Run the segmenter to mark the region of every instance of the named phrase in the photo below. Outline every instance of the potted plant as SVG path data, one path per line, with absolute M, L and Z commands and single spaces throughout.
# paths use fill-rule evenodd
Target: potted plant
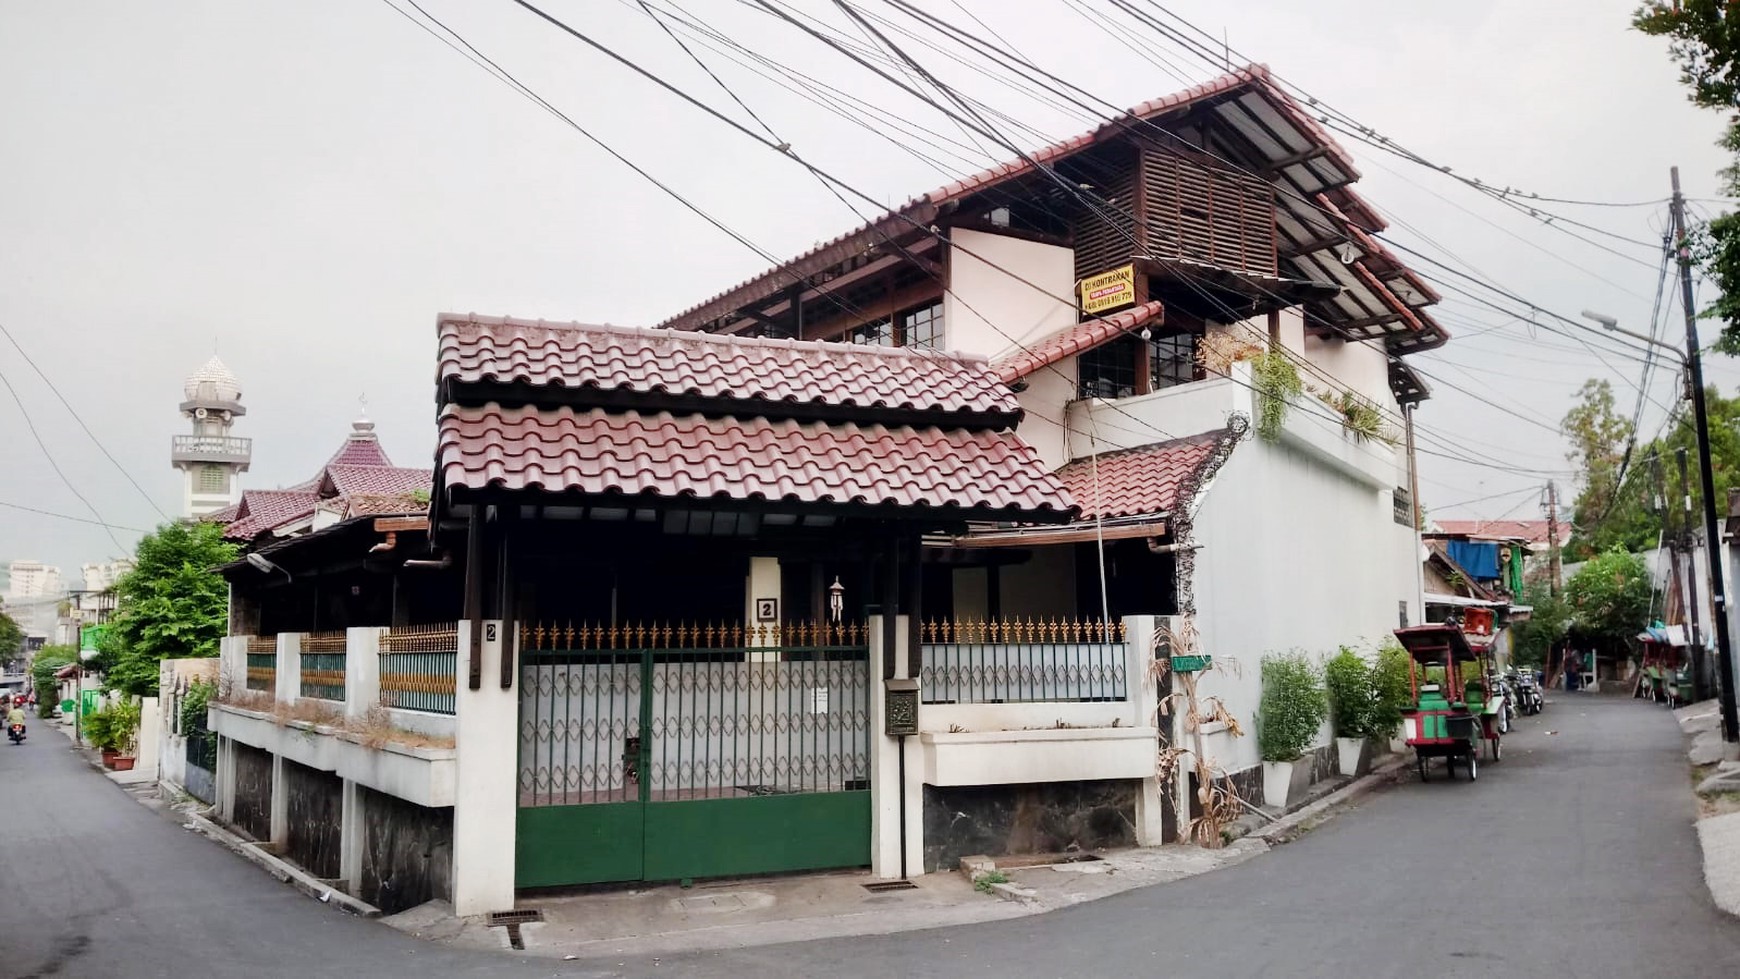
M 113 735 L 113 715 L 111 709 L 106 706 L 94 712 L 85 715 L 82 722 L 84 735 L 89 744 L 101 753 L 102 762 L 105 768 L 113 769 L 119 753 L 115 750 Z
M 1337 744 L 1340 772 L 1344 776 L 1356 776 L 1363 761 L 1364 750 L 1371 731 L 1376 700 L 1372 669 L 1358 653 L 1344 645 L 1338 654 L 1325 663 L 1324 676 L 1330 707 L 1330 715 Z
M 117 754 L 113 768 L 117 771 L 128 771 L 134 767 L 138 735 L 142 717 L 142 702 L 133 698 L 127 698 L 115 704 L 111 709 L 111 739 Z
M 1300 767 L 1297 763 L 1311 745 L 1326 716 L 1328 703 L 1319 669 L 1300 652 L 1266 655 L 1261 661 L 1262 695 L 1256 720 L 1259 747 L 1263 763 L 1265 805 L 1284 809 L 1297 781 L 1309 783 L 1309 767 Z
M 1390 750 L 1399 754 L 1406 750 L 1406 744 L 1399 736 L 1403 709 L 1412 705 L 1413 699 L 1409 676 L 1410 655 L 1398 642 L 1390 641 L 1380 647 L 1372 673 L 1375 700 L 1370 733 L 1373 737 L 1389 740 Z

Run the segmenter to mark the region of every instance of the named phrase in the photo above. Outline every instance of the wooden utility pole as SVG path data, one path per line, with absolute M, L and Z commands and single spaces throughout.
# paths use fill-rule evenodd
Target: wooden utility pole
M 1685 209 L 1676 166 L 1671 172 L 1673 194 L 1671 205 L 1686 327 L 1686 356 L 1691 385 L 1699 456 L 1699 465 L 1705 528 L 1705 552 L 1708 564 L 1719 672 L 1719 698 L 1723 739 L 1728 742 L 1740 741 L 1740 718 L 1737 714 L 1735 685 L 1736 674 L 1727 618 L 1728 612 L 1720 554 L 1721 537 L 1717 514 L 1709 439 L 1706 400 L 1701 367 L 1701 349 L 1697 329 L 1697 312 L 1691 274 L 1692 258 L 1685 225 Z

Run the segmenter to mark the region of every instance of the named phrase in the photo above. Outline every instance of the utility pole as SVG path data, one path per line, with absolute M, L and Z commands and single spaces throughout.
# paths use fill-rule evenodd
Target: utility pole
M 1673 221 L 1687 336 L 1687 365 L 1690 378 L 1698 447 L 1705 530 L 1705 551 L 1708 564 L 1719 669 L 1719 696 L 1723 737 L 1726 742 L 1740 741 L 1740 716 L 1737 712 L 1735 685 L 1736 673 L 1728 625 L 1727 601 L 1719 552 L 1721 539 L 1718 521 L 1709 440 L 1706 401 L 1701 366 L 1701 355 L 1691 270 L 1691 258 L 1686 229 L 1684 200 L 1681 194 L 1678 169 L 1671 169 Z
M 1558 521 L 1557 516 L 1558 502 L 1555 481 L 1548 480 L 1546 512 L 1548 523 L 1549 559 L 1549 595 L 1556 598 L 1559 591 L 1561 571 L 1560 546 L 1558 534 Z
M 1684 447 L 1676 448 L 1676 457 L 1682 488 L 1681 550 L 1685 553 L 1687 617 L 1690 628 L 1691 643 L 1695 653 L 1692 657 L 1694 685 L 1700 698 L 1708 695 L 1710 691 L 1707 665 L 1704 661 L 1699 592 L 1696 580 L 1696 544 L 1695 525 L 1691 510 L 1691 485 L 1689 481 L 1687 465 L 1688 453 Z M 1679 560 L 1676 552 L 1675 561 L 1675 576 L 1679 574 Z

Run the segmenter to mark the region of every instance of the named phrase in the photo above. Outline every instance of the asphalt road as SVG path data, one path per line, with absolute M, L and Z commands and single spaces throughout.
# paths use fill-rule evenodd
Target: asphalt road
M 577 963 L 462 952 L 426 944 L 310 901 L 234 856 L 132 801 L 46 731 L 20 749 L 0 745 L 0 976 L 375 976 L 665 974 L 708 976 L 1075 976 L 1100 973 L 1187 976 L 1740 976 L 1740 923 L 1715 910 L 1701 882 L 1691 799 L 1678 730 L 1663 710 L 1630 700 L 1562 697 L 1506 741 L 1505 761 L 1483 766 L 1478 783 L 1407 780 L 1269 855 L 1207 877 L 1136 891 L 1041 916 L 959 928 L 623 962 Z

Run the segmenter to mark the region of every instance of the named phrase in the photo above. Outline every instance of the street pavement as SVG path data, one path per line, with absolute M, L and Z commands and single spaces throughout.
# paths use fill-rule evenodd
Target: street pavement
M 0 747 L 0 976 L 328 976 L 744 975 L 1051 976 L 1136 973 L 1175 976 L 1740 976 L 1740 923 L 1714 909 L 1701 878 L 1691 793 L 1679 732 L 1669 713 L 1638 701 L 1561 694 L 1543 716 L 1522 720 L 1500 763 L 1483 765 L 1478 783 L 1408 780 L 1373 795 L 1291 844 L 1239 866 L 1176 884 L 1141 889 L 1038 916 L 945 929 L 666 957 L 571 962 L 434 946 L 319 904 L 135 802 L 45 731 L 21 748 Z

